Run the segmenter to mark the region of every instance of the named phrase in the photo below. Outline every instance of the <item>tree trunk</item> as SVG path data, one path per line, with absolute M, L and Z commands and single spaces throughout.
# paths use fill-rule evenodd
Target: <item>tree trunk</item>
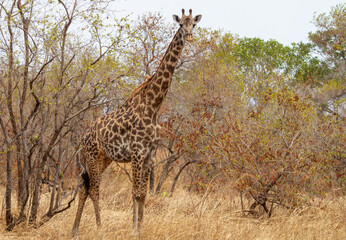
M 5 216 L 6 214 L 6 230 L 12 231 L 14 225 L 13 223 L 13 219 L 11 211 L 11 202 L 12 184 L 12 170 L 11 155 L 11 151 L 10 149 L 6 149 L 8 150 L 7 155 L 7 167 L 6 176 L 7 180 L 5 197 L 6 205 Z
M 13 1 L 11 9 L 7 14 L 7 27 L 10 35 L 9 42 L 9 50 L 8 54 L 9 58 L 8 65 L 8 73 L 7 96 L 7 105 L 13 132 L 15 137 L 17 134 L 17 132 L 15 116 L 13 111 L 12 102 L 12 97 L 13 87 L 12 83 L 13 79 L 14 63 L 14 47 L 13 49 L 14 36 L 12 30 L 12 16 L 16 1 Z M 5 198 L 5 202 L 6 207 L 5 211 L 6 219 L 6 230 L 12 230 L 14 226 L 13 221 L 13 217 L 11 211 L 11 204 L 12 182 L 12 146 L 11 141 L 6 128 L 5 123 L 1 120 L 1 125 L 6 140 L 7 150 L 7 163 L 6 174 L 7 180 Z
M 179 155 L 174 154 L 169 157 L 168 157 L 166 162 L 165 164 L 162 172 L 157 186 L 155 192 L 157 195 L 160 192 L 164 181 L 165 180 L 167 175 L 168 175 L 169 169 L 172 163 L 176 161 L 180 156 L 181 155 Z
M 36 170 L 36 175 L 34 185 L 34 190 L 31 209 L 30 212 L 30 216 L 29 221 L 30 223 L 34 223 L 36 221 L 38 208 L 39 204 L 39 191 L 41 184 L 42 180 L 41 176 L 44 168 L 48 159 L 48 157 L 53 148 L 64 125 L 62 123 L 59 128 L 55 130 L 53 137 L 52 137 L 46 150 L 43 155 L 42 160 L 38 162 Z
M 176 185 L 178 179 L 183 170 L 190 164 L 192 163 L 196 163 L 197 161 L 195 160 L 193 161 L 189 161 L 185 163 L 185 164 L 180 167 L 179 171 L 175 177 L 171 188 L 170 195 L 171 196 L 172 196 Z

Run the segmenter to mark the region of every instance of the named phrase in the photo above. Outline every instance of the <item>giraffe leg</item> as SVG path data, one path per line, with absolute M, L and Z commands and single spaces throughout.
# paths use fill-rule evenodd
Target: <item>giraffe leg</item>
M 140 198 L 139 191 L 141 176 L 141 167 L 142 167 L 138 160 L 139 159 L 135 159 L 133 160 L 132 161 L 132 178 L 133 186 L 132 190 L 133 206 L 133 228 L 135 232 L 137 232 L 138 226 L 138 210 L 139 202 Z
M 138 212 L 139 198 L 135 198 L 134 200 L 133 198 L 133 229 L 135 233 L 137 232 L 138 228 Z
M 104 171 L 109 165 L 112 161 L 112 160 L 103 156 L 101 157 L 102 161 L 99 161 L 98 167 L 94 168 L 91 175 L 90 176 L 90 183 L 91 181 L 90 188 L 90 198 L 91 198 L 93 202 L 97 226 L 100 227 L 101 225 L 100 209 L 99 204 L 99 193 L 101 178 L 101 176 Z
M 72 231 L 73 236 L 77 236 L 78 235 L 78 231 L 82 214 L 85 203 L 89 194 L 88 195 L 89 182 L 89 178 L 87 173 L 86 172 L 83 178 L 84 178 L 84 183 L 80 190 L 79 191 L 79 199 L 77 211 L 74 224 Z
M 148 182 L 150 174 L 151 169 L 153 165 L 153 160 L 152 162 L 153 153 L 156 151 L 152 151 L 141 163 L 142 164 L 137 164 L 134 166 L 136 170 L 133 170 L 133 199 L 134 203 L 133 210 L 133 227 L 136 232 L 141 226 L 143 220 L 145 203 L 147 191 Z
M 93 169 L 93 171 L 90 170 L 90 189 L 89 193 L 90 197 L 93 202 L 95 212 L 96 222 L 97 226 L 100 227 L 101 225 L 100 211 L 99 202 L 99 191 L 100 181 L 101 175 L 98 169 Z
M 148 189 L 148 183 L 152 167 L 153 167 L 152 152 L 143 164 L 142 174 L 141 191 L 138 209 L 138 227 L 140 228 L 141 225 L 143 220 L 146 196 Z

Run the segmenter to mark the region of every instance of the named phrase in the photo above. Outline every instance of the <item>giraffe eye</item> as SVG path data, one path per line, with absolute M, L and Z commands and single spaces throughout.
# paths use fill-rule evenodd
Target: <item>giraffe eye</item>
M 179 24 L 181 28 L 182 26 L 183 28 L 183 24 Z
M 196 25 L 197 24 L 193 24 L 193 29 Z

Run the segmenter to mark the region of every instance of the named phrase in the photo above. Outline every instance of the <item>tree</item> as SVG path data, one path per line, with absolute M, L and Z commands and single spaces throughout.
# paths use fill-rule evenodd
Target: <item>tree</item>
M 346 42 L 345 38 L 346 34 L 346 4 L 340 4 L 331 8 L 330 14 L 323 13 L 315 16 L 314 21 L 317 31 L 309 33 L 309 38 L 318 48 L 319 52 L 326 61 L 330 69 L 329 73 L 325 78 L 323 86 L 316 92 L 315 101 L 319 106 L 321 114 L 326 113 L 335 115 L 344 120 L 344 116 L 345 96 L 346 90 L 344 82 L 346 78 L 346 55 L 345 57 Z
M 159 13 L 150 13 L 140 16 L 137 21 L 133 23 L 127 34 L 129 35 L 127 49 L 129 56 L 128 62 L 135 67 L 136 67 L 135 76 L 133 76 L 133 80 L 139 81 L 139 79 L 146 80 L 145 76 L 150 77 L 154 73 L 167 49 L 167 45 L 174 35 L 175 27 L 171 24 L 165 24 L 165 18 Z
M 346 34 L 346 4 L 339 4 L 331 9 L 328 15 L 324 13 L 314 16 L 314 23 L 317 29 L 317 32 L 310 32 L 309 35 L 310 40 L 319 48 L 320 52 L 326 59 L 329 63 L 333 70 L 333 71 L 330 77 L 342 81 L 346 78 L 346 42 L 345 38 Z
M 310 196 L 323 195 L 333 183 L 340 183 L 343 175 L 340 170 L 344 164 L 341 151 L 342 144 L 336 144 L 334 136 L 330 141 L 333 146 L 328 148 L 318 133 L 323 124 L 320 120 L 310 92 L 302 92 L 302 84 L 310 84 L 316 88 L 324 82 L 325 76 L 330 70 L 323 61 L 318 60 L 313 54 L 313 45 L 300 43 L 288 48 L 273 40 L 268 42 L 258 39 L 238 39 L 226 34 L 214 37 L 215 43 L 208 46 L 211 51 L 199 58 L 185 71 L 178 72 L 179 84 L 173 86 L 175 90 L 174 100 L 169 103 L 173 112 L 167 122 L 169 138 L 176 139 L 173 144 L 183 157 L 177 161 L 182 166 L 192 160 L 199 164 L 191 165 L 193 180 L 190 185 L 194 189 L 206 191 L 215 190 L 226 182 L 240 193 L 242 197 L 249 197 L 253 201 L 249 207 L 251 213 L 255 213 L 255 208 L 260 205 L 269 216 L 277 206 L 292 208 L 304 203 Z M 318 152 L 323 146 L 327 152 L 334 150 L 335 158 Z M 338 130 L 341 126 L 337 124 L 330 128 L 337 130 L 333 134 L 341 137 Z M 175 171 L 180 175 L 180 168 Z M 332 116 L 328 121 L 334 122 Z M 174 116 L 174 111 L 179 113 Z
M 74 1 L 41 2 L 15 0 L 1 2 L 1 37 L 0 46 L 3 50 L 0 54 L 1 66 L 6 66 L 1 69 L 1 90 L 0 100 L 1 110 L 0 121 L 2 136 L 6 143 L 6 147 L 2 154 L 6 154 L 7 168 L 6 211 L 6 224 L 9 231 L 16 225 L 27 219 L 25 215 L 26 209 L 30 209 L 29 221 L 35 223 L 39 206 L 40 190 L 43 184 L 47 184 L 52 189 L 50 206 L 39 225 L 50 219 L 54 215 L 67 209 L 74 198 L 75 189 L 68 193 L 64 188 L 64 174 L 69 170 L 78 149 L 79 135 L 83 128 L 76 128 L 77 123 L 84 121 L 86 125 L 89 120 L 87 110 L 105 105 L 118 97 L 122 98 L 122 94 L 118 91 L 118 96 L 104 97 L 104 92 L 116 85 L 120 84 L 119 78 L 125 74 L 128 68 L 124 67 L 109 73 L 101 71 L 107 67 L 99 65 L 99 61 L 113 50 L 117 48 L 122 40 L 123 23 L 115 20 L 115 24 L 107 25 L 101 21 L 101 14 L 107 15 L 105 10 L 109 4 L 98 1 L 85 3 Z M 17 193 L 19 214 L 15 219 L 11 213 L 12 169 L 14 165 L 14 158 L 18 173 Z M 113 35 L 102 34 L 105 28 L 114 29 Z M 60 203 L 70 195 L 71 199 L 65 201 L 66 205 Z M 38 8 L 46 10 L 33 15 Z M 104 111 L 101 107 L 97 111 Z

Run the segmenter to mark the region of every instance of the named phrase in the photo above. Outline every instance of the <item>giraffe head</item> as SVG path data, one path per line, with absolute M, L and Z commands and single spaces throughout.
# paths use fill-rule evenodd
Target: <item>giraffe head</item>
M 182 18 L 176 15 L 173 15 L 173 17 L 174 21 L 178 23 L 183 31 L 182 30 L 184 39 L 188 41 L 192 41 L 193 40 L 192 36 L 192 32 L 197 23 L 201 20 L 202 16 L 203 15 L 198 15 L 194 17 L 192 17 L 192 9 L 189 10 L 190 15 L 185 15 L 185 11 L 186 10 L 182 9 Z

